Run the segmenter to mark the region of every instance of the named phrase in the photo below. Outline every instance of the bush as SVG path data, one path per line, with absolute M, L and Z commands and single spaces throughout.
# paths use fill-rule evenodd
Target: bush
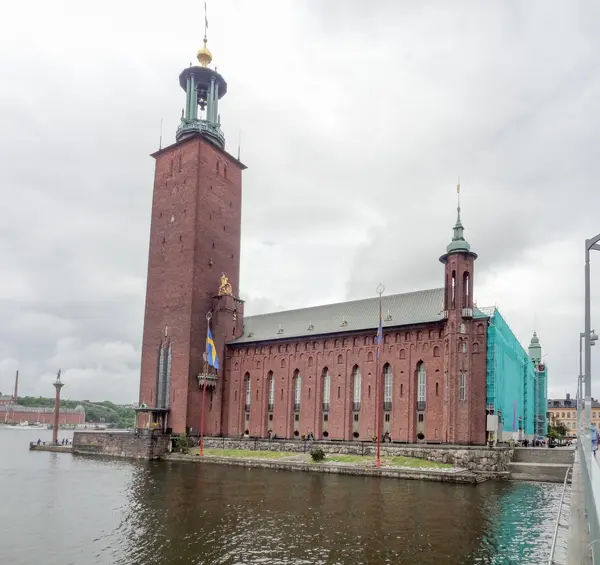
M 317 447 L 313 449 L 312 449 L 310 453 L 312 460 L 316 462 L 320 462 L 324 460 L 325 458 L 325 453 L 322 448 Z
M 189 452 L 188 443 L 188 439 L 186 434 L 178 434 L 173 437 L 173 450 L 176 452 L 180 452 L 185 454 Z

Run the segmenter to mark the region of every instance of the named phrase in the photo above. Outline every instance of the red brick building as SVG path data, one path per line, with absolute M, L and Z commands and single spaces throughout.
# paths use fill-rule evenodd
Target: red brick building
M 30 424 L 53 424 L 54 416 L 54 407 L 37 407 L 23 406 L 16 404 L 7 404 L 5 405 L 0 405 L 0 423 L 12 424 L 16 423 L 20 424 L 26 422 Z M 85 411 L 83 407 L 78 407 L 73 409 L 61 408 L 59 414 L 59 425 L 72 425 L 72 426 L 85 424 Z
M 244 318 L 243 302 L 239 297 L 241 202 L 241 178 L 245 165 L 225 151 L 217 105 L 228 88 L 222 76 L 208 67 L 212 58 L 205 44 L 198 55 L 201 66 L 188 67 L 180 74 L 180 85 L 186 93 L 186 105 L 174 144 L 153 154 L 156 161 L 141 369 L 139 427 L 154 425 L 175 432 L 198 433 L 201 421 L 202 387 L 206 385 L 205 434 L 210 435 L 266 437 L 270 432 L 287 438 L 309 434 L 334 439 L 369 439 L 376 434 L 376 414 L 379 409 L 382 431 L 388 431 L 395 441 L 483 444 L 486 438 L 486 342 L 487 318 L 473 306 L 474 254 L 464 238 L 459 211 L 452 241 L 441 259 L 440 288 L 381 297 L 384 338 L 378 361 L 376 336 L 379 319 L 379 298 L 368 299 Z M 221 364 L 218 375 L 206 375 L 204 364 L 208 312 Z

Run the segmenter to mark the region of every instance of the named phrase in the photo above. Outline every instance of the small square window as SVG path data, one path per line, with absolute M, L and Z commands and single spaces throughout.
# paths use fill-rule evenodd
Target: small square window
M 273 421 L 273 414 L 271 414 L 273 413 L 269 414 L 269 421 Z

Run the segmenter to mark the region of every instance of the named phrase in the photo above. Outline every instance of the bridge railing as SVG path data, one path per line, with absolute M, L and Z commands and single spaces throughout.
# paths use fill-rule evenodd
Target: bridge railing
M 600 461 L 596 459 L 590 449 L 584 449 L 584 441 L 578 441 L 577 449 L 579 454 L 584 496 L 586 514 L 588 519 L 589 527 L 590 547 L 593 565 L 600 565 Z

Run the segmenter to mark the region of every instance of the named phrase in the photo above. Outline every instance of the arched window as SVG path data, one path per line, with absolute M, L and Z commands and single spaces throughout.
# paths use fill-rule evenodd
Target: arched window
M 470 295 L 470 278 L 468 272 L 464 272 L 463 277 L 463 308 L 470 308 L 469 293 Z
M 462 342 L 461 350 L 463 353 L 467 353 L 468 349 L 466 340 Z
M 466 332 L 466 325 L 463 323 L 461 323 L 460 326 L 460 332 L 461 334 L 465 334 Z
M 360 409 L 361 395 L 361 375 L 359 367 L 355 365 L 352 371 L 353 389 L 353 409 L 356 411 Z
M 337 358 L 337 363 L 339 364 L 343 364 L 343 357 L 340 353 Z
M 294 410 L 297 411 L 300 409 L 301 395 L 301 376 L 298 369 L 295 369 L 293 380 L 294 384 Z
M 484 328 L 483 324 L 479 323 L 477 327 L 477 333 L 478 335 L 482 335 L 484 332 Z
M 466 399 L 466 375 L 464 371 L 461 371 L 459 385 L 459 400 L 461 401 L 465 401 Z
M 314 362 L 313 358 L 311 355 L 308 359 L 308 366 L 313 366 Z
M 442 329 L 439 330 L 439 336 L 438 334 L 439 339 L 442 339 L 444 334 L 444 330 Z
M 417 341 L 421 341 L 422 339 L 422 333 L 423 332 L 419 331 L 417 333 Z
M 456 281 L 456 272 L 452 270 L 451 282 L 451 286 L 450 290 L 451 296 L 450 304 L 451 304 L 450 308 L 453 309 L 455 308 L 455 303 Z
M 440 350 L 438 346 L 434 346 L 433 351 L 433 356 L 435 357 L 439 357 L 440 355 Z
M 426 400 L 426 370 L 424 362 L 420 361 L 417 366 L 417 391 L 418 395 L 417 397 L 418 405 L 420 409 L 424 409 Z
M 473 343 L 473 352 L 474 354 L 479 353 L 479 344 L 477 343 Z
M 286 364 L 285 359 L 281 359 L 281 368 L 285 368 Z
M 323 370 L 323 411 L 329 411 L 330 405 L 330 377 L 327 366 Z
M 367 361 L 369 362 L 373 362 L 374 358 L 373 353 L 369 351 L 367 355 Z
M 275 390 L 275 385 L 273 373 L 272 371 L 269 371 L 267 378 L 268 392 L 268 407 L 269 411 L 273 411 L 274 406 Z
M 406 359 L 406 351 L 403 349 L 401 349 L 399 353 L 399 358 L 402 359 Z
M 244 378 L 245 394 L 245 411 L 249 411 L 250 410 L 251 398 L 251 387 L 250 376 L 247 372 Z
M 234 371 L 237 371 L 239 368 L 239 363 L 237 362 L 235 362 L 234 367 Z
M 389 410 L 391 409 L 392 395 L 393 382 L 392 371 L 390 364 L 386 364 L 384 367 L 384 409 Z

